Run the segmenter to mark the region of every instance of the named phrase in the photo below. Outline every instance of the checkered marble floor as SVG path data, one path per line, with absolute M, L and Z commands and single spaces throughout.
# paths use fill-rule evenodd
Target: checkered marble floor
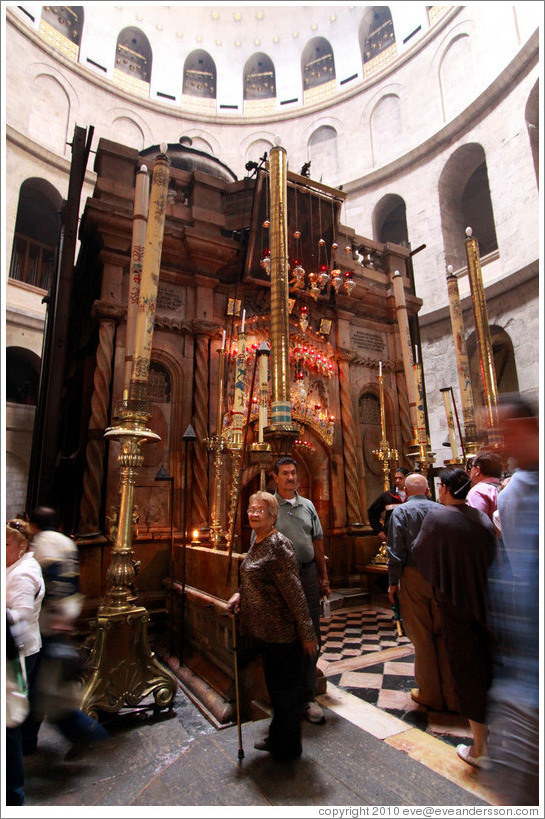
M 328 681 L 368 703 L 397 717 L 412 726 L 439 738 L 453 746 L 472 738 L 468 721 L 455 714 L 432 712 L 414 702 L 410 696 L 410 689 L 415 687 L 414 672 L 414 648 L 406 636 L 398 636 L 392 610 L 365 605 L 356 607 L 333 610 L 330 618 L 321 620 L 322 646 L 319 664 Z

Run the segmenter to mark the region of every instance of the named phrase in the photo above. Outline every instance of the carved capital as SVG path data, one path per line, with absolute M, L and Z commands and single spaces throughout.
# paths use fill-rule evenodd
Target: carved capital
M 352 350 L 344 348 L 337 348 L 335 358 L 340 363 L 351 363 L 355 361 L 358 357 L 356 353 Z
M 206 319 L 195 319 L 190 322 L 191 330 L 195 335 L 205 335 L 211 337 L 215 336 L 220 328 L 217 322 L 210 321 Z
M 100 320 L 110 320 L 118 322 L 125 317 L 127 311 L 125 306 L 115 302 L 104 300 L 95 300 L 92 306 L 91 314 L 92 318 Z

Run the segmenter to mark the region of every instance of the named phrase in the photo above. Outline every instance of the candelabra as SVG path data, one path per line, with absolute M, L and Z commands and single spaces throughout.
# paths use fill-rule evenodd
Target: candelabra
M 373 450 L 373 455 L 382 463 L 383 479 L 383 487 L 384 491 L 388 491 L 390 484 L 390 464 L 398 461 L 398 453 L 396 449 L 391 448 L 386 437 L 385 409 L 384 400 L 384 377 L 382 374 L 382 364 L 379 363 L 379 402 L 380 410 L 381 438 L 378 449 Z M 372 562 L 376 564 L 386 564 L 388 559 L 385 541 L 380 547 L 378 552 Z
M 216 433 L 204 440 L 204 444 L 213 454 L 214 480 L 214 487 L 210 531 L 210 538 L 214 548 L 218 548 L 223 534 L 220 517 L 221 513 L 221 504 L 222 484 L 221 480 L 223 459 L 223 454 L 225 447 L 225 439 L 222 433 L 223 411 L 223 398 L 225 367 L 225 331 L 223 331 L 222 347 L 219 353 L 218 393 L 216 423 Z
M 177 684 L 173 675 L 157 661 L 149 647 L 147 629 L 149 615 L 144 606 L 135 606 L 133 545 L 134 533 L 134 490 L 137 473 L 143 462 L 142 445 L 148 441 L 157 441 L 161 438 L 147 427 L 151 413 L 151 403 L 146 399 L 157 292 L 169 175 L 169 162 L 164 148 L 155 160 L 139 297 L 139 309 L 135 318 L 134 346 L 131 376 L 126 396 L 118 405 L 114 426 L 106 430 L 104 437 L 119 441 L 120 503 L 110 565 L 106 577 L 111 585 L 98 611 L 95 643 L 90 662 L 92 673 L 82 701 L 81 709 L 95 717 L 99 710 L 117 711 L 124 705 L 134 707 L 145 697 L 153 693 L 157 707 L 169 706 L 177 690 Z

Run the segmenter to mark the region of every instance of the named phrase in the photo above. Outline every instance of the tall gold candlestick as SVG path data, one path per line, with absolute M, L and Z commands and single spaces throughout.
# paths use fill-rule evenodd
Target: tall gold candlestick
M 487 427 L 488 440 L 490 444 L 497 444 L 501 441 L 497 405 L 497 387 L 493 353 L 487 309 L 477 240 L 473 235 L 472 230 L 470 226 L 466 230 L 466 251 L 470 288 L 473 306 L 476 333 L 480 359 Z
M 475 453 L 480 447 L 477 434 L 474 403 L 469 362 L 466 345 L 462 310 L 457 277 L 453 274 L 453 268 L 449 265 L 447 269 L 447 283 L 451 324 L 456 358 L 464 427 L 465 448 L 468 453 Z
M 444 403 L 451 449 L 452 455 L 452 459 L 451 463 L 460 463 L 460 457 L 456 437 L 456 430 L 455 426 L 452 402 L 451 387 L 441 388 L 443 396 Z
M 397 462 L 398 456 L 397 450 L 391 449 L 387 439 L 386 432 L 384 389 L 384 377 L 382 374 L 382 362 L 379 362 L 379 399 L 381 434 L 381 439 L 378 449 L 373 450 L 373 455 L 382 463 L 383 477 L 383 488 L 386 492 L 390 487 L 390 462 Z M 372 562 L 376 564 L 386 564 L 388 560 L 388 556 L 385 541 L 380 546 L 380 547 Z
M 170 163 L 166 154 L 160 153 L 154 163 L 147 232 L 142 265 L 142 272 L 135 334 L 133 363 L 129 393 L 133 392 L 135 397 L 146 393 L 149 371 L 161 256 L 166 210 L 168 187 L 170 173 L 169 168 Z
M 424 403 L 424 395 L 422 371 L 422 366 L 420 362 L 416 361 L 414 365 L 414 373 L 417 398 L 416 410 L 417 424 L 417 439 L 419 446 L 423 446 L 426 447 L 428 442 L 426 426 L 425 410 Z
M 125 705 L 133 707 L 150 694 L 154 694 L 156 705 L 164 707 L 170 704 L 177 689 L 175 677 L 157 661 L 150 650 L 147 633 L 148 614 L 144 606 L 133 606 L 135 574 L 133 560 L 134 517 L 133 496 L 137 473 L 143 462 L 142 444 L 151 440 L 160 440 L 159 436 L 147 428 L 150 412 L 147 400 L 147 387 L 165 215 L 169 160 L 163 152 L 155 160 L 137 320 L 132 371 L 127 397 L 122 400 L 117 413 L 118 424 L 106 430 L 104 437 L 119 440 L 120 504 L 117 528 L 107 579 L 111 585 L 98 611 L 96 638 L 90 662 L 92 675 L 82 700 L 82 709 L 95 717 L 98 710 L 117 711 Z
M 409 412 L 413 429 L 414 441 L 418 439 L 417 430 L 418 432 L 417 413 L 417 398 L 412 348 L 406 303 L 402 275 L 396 270 L 392 277 L 393 288 L 400 334 L 401 348 L 403 362 L 407 387 L 407 393 L 409 404 Z
M 271 305 L 271 425 L 266 429 L 265 434 L 278 454 L 288 452 L 299 431 L 299 426 L 292 423 L 291 410 L 289 350 L 289 304 L 287 220 L 287 157 L 285 149 L 277 144 L 271 149 L 269 162 L 270 174 L 270 221 Z
M 237 356 L 235 368 L 235 382 L 233 408 L 233 421 L 230 434 L 230 448 L 235 449 L 239 449 L 242 445 L 242 437 L 244 425 L 244 384 L 246 364 L 246 337 L 243 331 L 238 334 L 237 347 Z
M 145 245 L 149 202 L 149 178 L 146 165 L 142 165 L 136 175 L 132 238 L 128 304 L 127 308 L 126 341 L 124 376 L 124 395 L 127 396 L 132 369 L 136 323 L 138 310 L 143 257 Z
M 270 354 L 270 349 L 266 342 L 263 341 L 257 351 L 259 359 L 259 414 L 258 437 L 258 444 L 264 444 L 264 430 L 267 425 L 268 417 L 267 405 L 268 393 L 268 358 Z

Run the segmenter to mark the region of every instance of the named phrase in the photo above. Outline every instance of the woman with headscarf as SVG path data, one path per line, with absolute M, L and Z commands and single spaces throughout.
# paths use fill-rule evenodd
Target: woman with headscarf
M 240 567 L 240 588 L 228 601 L 228 609 L 235 614 L 240 612 L 244 631 L 258 641 L 262 652 L 265 679 L 274 714 L 270 724 L 268 736 L 262 741 L 254 743 L 256 749 L 270 752 L 277 760 L 289 760 L 300 756 L 302 751 L 300 719 L 303 693 L 303 658 L 305 653 L 313 656 L 319 647 L 301 582 L 294 548 L 290 540 L 275 529 L 278 512 L 278 504 L 274 496 L 267 492 L 259 491 L 250 497 L 248 515 L 255 538 Z
M 440 471 L 439 500 L 442 506 L 428 512 L 413 548 L 412 555 L 421 573 L 431 584 L 441 611 L 446 649 L 453 677 L 459 713 L 470 721 L 474 745 L 459 744 L 456 749 L 459 757 L 474 767 L 488 766 L 486 713 L 488 689 L 491 683 L 493 652 L 491 635 L 487 625 L 487 578 L 497 548 L 493 524 L 485 513 L 466 504 L 466 497 L 471 487 L 471 482 L 465 469 L 445 469 Z

